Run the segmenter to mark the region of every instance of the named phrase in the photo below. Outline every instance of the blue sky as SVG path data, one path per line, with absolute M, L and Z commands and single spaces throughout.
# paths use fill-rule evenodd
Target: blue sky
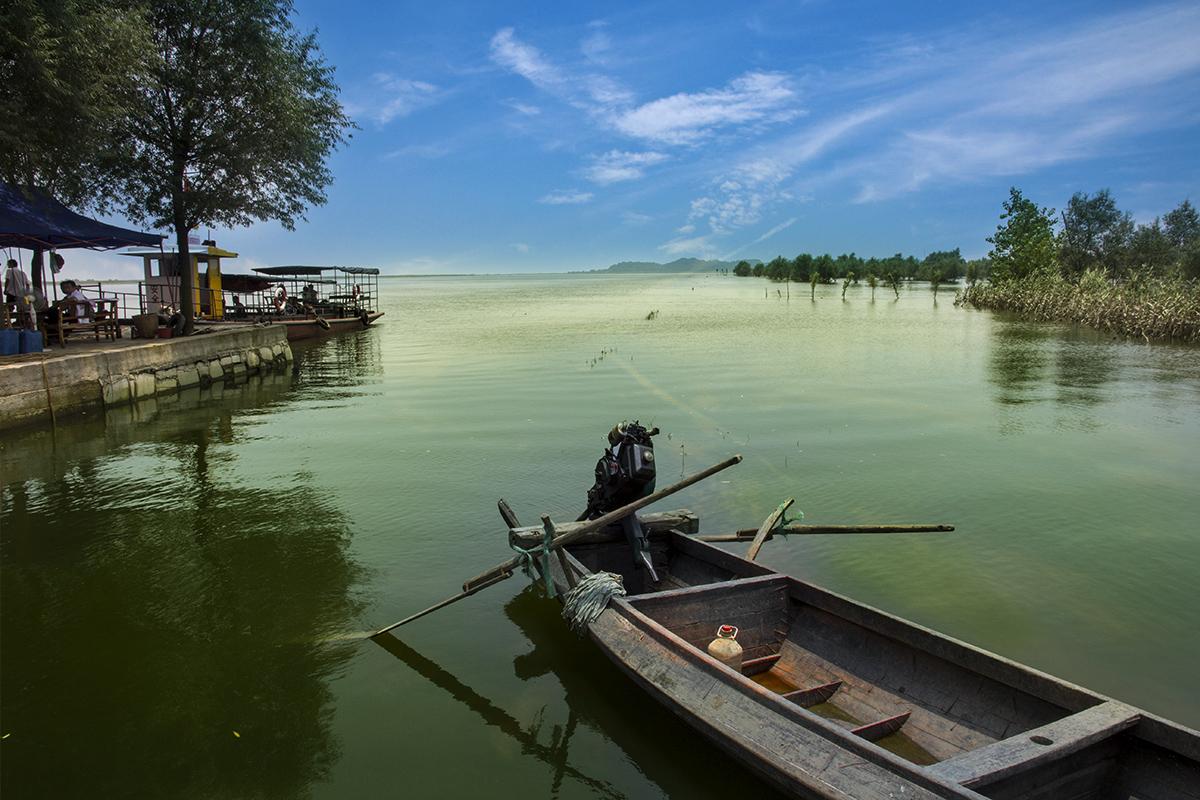
M 620 260 L 669 260 L 682 256 L 764 259 L 801 252 L 916 253 L 961 246 L 966 256 L 983 255 L 1011 184 L 1044 205 L 1061 207 L 1073 192 L 1111 188 L 1120 206 L 1146 222 L 1187 198 L 1200 199 L 1200 4 L 822 2 L 577 4 L 297 2 L 297 23 L 315 29 L 360 130 L 334 158 L 329 202 L 292 233 L 271 222 L 213 235 L 243 255 L 243 266 L 288 263 L 368 264 L 396 273 L 565 271 L 601 267 Z M 111 272 L 121 260 L 108 255 L 88 272 Z

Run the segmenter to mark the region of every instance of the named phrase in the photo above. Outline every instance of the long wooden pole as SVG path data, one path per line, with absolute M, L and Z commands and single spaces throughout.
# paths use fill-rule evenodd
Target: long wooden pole
M 951 532 L 955 530 L 955 526 L 942 524 L 887 524 L 865 525 L 810 525 L 794 523 L 779 527 L 767 534 L 766 541 L 778 534 L 789 535 L 845 534 L 884 534 L 938 532 Z M 691 537 L 705 542 L 739 542 L 753 540 L 759 529 L 750 528 L 724 534 L 698 535 Z
M 553 539 L 549 549 L 553 551 L 559 550 L 584 535 L 607 526 L 644 507 L 675 493 L 742 461 L 742 455 L 735 455 L 730 458 L 654 493 L 634 501 Z M 510 559 L 465 582 L 460 593 L 453 595 L 434 605 L 370 634 L 373 638 L 458 601 L 511 576 L 524 560 L 520 555 Z

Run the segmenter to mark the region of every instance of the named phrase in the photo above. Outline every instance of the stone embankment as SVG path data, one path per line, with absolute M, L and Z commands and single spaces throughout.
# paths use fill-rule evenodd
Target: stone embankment
M 238 382 L 255 373 L 286 369 L 293 358 L 283 325 L 239 328 L 184 338 L 156 340 L 136 344 L 125 341 L 74 352 L 70 344 L 65 350 L 47 351 L 43 357 L 24 357 L 16 363 L 0 363 L 0 430 L 51 420 L 60 421 L 67 416 L 99 406 L 112 407 L 217 382 Z

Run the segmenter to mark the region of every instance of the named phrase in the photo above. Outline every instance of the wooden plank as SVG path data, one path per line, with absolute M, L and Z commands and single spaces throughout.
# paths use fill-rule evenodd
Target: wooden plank
M 775 509 L 760 526 L 747 552 L 746 559 L 750 561 L 755 560 L 767 536 L 778 523 L 786 511 L 794 502 L 794 498 L 788 498 Z
M 1140 711 L 1115 701 L 1108 701 L 1051 723 L 977 749 L 932 766 L 929 770 L 940 777 L 974 788 L 992 783 L 1020 772 L 1064 757 L 1117 734 L 1137 724 L 1141 718 Z
M 876 741 L 888 735 L 895 733 L 900 730 L 910 717 L 911 712 L 905 712 L 881 720 L 856 727 L 851 729 L 851 733 L 872 742 Z
M 748 676 L 755 675 L 770 670 L 780 659 L 780 654 L 775 654 L 744 660 L 742 666 L 742 674 Z
M 843 681 L 836 680 L 806 689 L 801 689 L 781 694 L 783 698 L 806 708 L 828 701 L 843 685 Z
M 501 498 L 497 501 L 498 510 L 507 528 L 511 530 L 520 527 L 519 520 L 505 499 Z

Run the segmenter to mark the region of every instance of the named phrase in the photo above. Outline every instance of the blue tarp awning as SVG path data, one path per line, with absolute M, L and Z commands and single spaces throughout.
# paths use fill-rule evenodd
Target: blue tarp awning
M 100 222 L 76 213 L 43 191 L 31 189 L 28 193 L 13 185 L 0 181 L 0 247 L 15 247 L 29 249 L 65 249 L 72 248 L 111 249 L 129 246 L 160 246 L 163 236 L 126 229 Z

